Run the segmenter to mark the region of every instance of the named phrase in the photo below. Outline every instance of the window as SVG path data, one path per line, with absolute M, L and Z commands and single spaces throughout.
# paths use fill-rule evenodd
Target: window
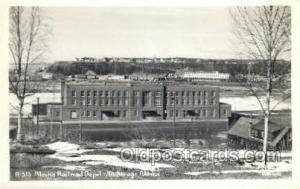
M 195 91 L 193 91 L 192 94 L 192 96 L 195 96 Z
M 93 117 L 96 117 L 96 111 L 93 111 Z
M 97 100 L 95 99 L 93 99 L 93 105 L 97 105 Z
M 125 99 L 125 104 L 127 107 L 128 103 L 128 99 Z
M 87 91 L 87 95 L 89 98 L 90 95 L 90 91 Z
M 111 91 L 111 96 L 114 96 L 115 95 L 114 91 Z
M 108 105 L 108 99 L 105 99 L 105 105 Z
M 117 96 L 120 96 L 120 91 L 117 91 Z
M 81 101 L 81 105 L 86 105 L 85 99 L 82 99 Z
M 128 91 L 124 91 L 124 96 L 128 96 Z
M 170 110 L 170 117 L 173 117 L 173 110 Z
M 76 100 L 74 99 L 72 99 L 71 103 L 73 104 L 71 105 L 76 105 Z
M 76 91 L 74 89 L 72 92 L 72 97 L 76 97 Z
M 85 91 L 81 91 L 81 97 L 84 97 L 85 95 Z
M 103 96 L 103 91 L 99 91 L 99 96 Z
M 189 96 L 190 94 L 188 90 L 186 93 L 186 96 Z
M 160 98 L 157 98 L 157 96 L 154 100 L 154 105 L 156 106 L 160 106 L 161 105 Z
M 198 91 L 198 96 L 201 96 L 201 91 Z
M 84 117 L 85 115 L 85 111 L 82 111 L 81 113 L 81 117 Z
M 138 116 L 138 112 L 139 111 L 135 110 L 135 116 Z
M 88 117 L 92 116 L 90 114 L 90 111 L 88 109 L 86 112 L 86 116 Z
M 87 105 L 91 105 L 91 101 L 88 97 L 87 100 Z
M 206 96 L 207 94 L 207 92 L 205 90 L 203 93 L 203 96 Z
M 123 117 L 127 117 L 126 116 L 127 113 L 125 109 L 123 112 Z
M 181 93 L 181 96 L 184 96 L 185 94 L 185 92 L 183 90 Z
M 74 111 L 69 112 L 71 113 L 71 117 L 72 119 L 77 118 L 77 113 L 78 112 Z
M 114 105 L 114 102 L 115 104 L 113 97 L 111 100 L 111 104 Z
M 105 96 L 108 96 L 108 91 L 105 91 Z
M 99 99 L 99 106 L 102 106 L 103 104 L 103 103 L 102 99 Z
M 60 116 L 60 111 L 56 111 L 55 115 L 56 117 Z
M 179 94 L 178 91 L 176 91 L 175 94 L 176 98 Z
M 96 97 L 97 95 L 97 91 L 93 91 L 93 96 Z
M 178 110 L 175 110 L 175 116 L 178 117 Z
M 226 115 L 227 115 L 227 110 L 225 109 L 223 109 L 223 114 Z

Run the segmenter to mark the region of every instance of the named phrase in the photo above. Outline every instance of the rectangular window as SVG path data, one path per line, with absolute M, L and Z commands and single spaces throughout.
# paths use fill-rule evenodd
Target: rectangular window
M 201 91 L 198 91 L 198 96 L 201 96 Z
M 115 95 L 114 91 L 111 91 L 111 96 L 114 96 Z
M 185 94 L 183 90 L 181 93 L 181 96 L 184 96 Z
M 76 105 L 76 100 L 74 99 L 72 99 L 72 103 L 71 101 L 72 105 Z
M 93 104 L 94 106 L 97 105 L 97 100 L 95 99 L 93 99 Z
M 81 91 L 81 97 L 84 97 L 85 95 L 85 91 Z
M 81 105 L 86 105 L 85 99 L 82 99 L 81 101 Z
M 90 114 L 90 111 L 88 109 L 86 112 L 86 116 L 88 117 L 92 116 Z
M 87 95 L 89 98 L 90 95 L 90 91 L 87 91 Z
M 93 96 L 96 97 L 97 95 L 97 91 L 93 91 Z
M 157 96 L 154 100 L 154 105 L 156 106 L 160 106 L 161 105 L 160 98 L 157 98 Z
M 111 102 L 111 104 L 114 105 L 114 99 L 112 97 Z
M 91 101 L 88 97 L 87 100 L 87 105 L 91 105 Z
M 125 104 L 127 107 L 128 103 L 128 99 L 125 99 Z
M 108 91 L 105 91 L 105 96 L 108 96 Z
M 74 89 L 72 92 L 72 97 L 76 97 L 76 91 Z
M 195 95 L 195 91 L 193 91 L 192 94 L 193 98 Z
M 123 117 L 126 117 L 127 115 L 127 113 L 125 109 L 123 112 Z
M 186 96 L 190 96 L 188 95 L 190 94 L 188 90 L 186 93 Z
M 103 96 L 103 91 L 99 91 L 99 96 Z
M 99 100 L 99 106 L 102 106 L 103 104 L 103 102 L 101 98 Z
M 56 111 L 55 115 L 56 117 L 60 116 L 60 111 Z
M 119 98 L 120 95 L 120 91 L 117 91 L 117 95 Z
M 78 112 L 74 111 L 69 112 L 72 114 L 70 115 L 72 119 L 78 118 L 77 117 L 77 113 Z
M 176 91 L 175 94 L 176 98 L 179 94 L 178 91 Z
M 108 99 L 105 99 L 105 105 L 108 105 Z
M 96 117 L 96 111 L 93 111 L 93 117 Z
M 82 111 L 81 113 L 81 117 L 84 117 L 85 115 L 85 111 Z
M 175 110 L 175 116 L 178 117 L 178 110 Z

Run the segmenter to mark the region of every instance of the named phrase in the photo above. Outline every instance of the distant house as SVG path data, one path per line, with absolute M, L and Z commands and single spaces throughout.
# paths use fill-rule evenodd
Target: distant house
M 231 128 L 228 132 L 228 146 L 233 148 L 242 149 L 249 149 L 262 150 L 263 146 L 264 128 L 264 119 L 253 119 L 245 117 L 241 117 Z M 289 125 L 279 124 L 269 120 L 268 141 L 268 150 L 290 150 L 292 146 L 291 135 L 291 126 Z
M 97 79 L 98 78 L 96 73 L 93 71 L 89 70 L 85 73 L 86 79 Z
M 204 72 L 200 71 L 202 72 L 185 72 L 180 76 L 185 79 L 198 80 L 229 80 L 230 76 L 230 74 L 228 73 L 220 73 L 216 71 L 217 72 Z

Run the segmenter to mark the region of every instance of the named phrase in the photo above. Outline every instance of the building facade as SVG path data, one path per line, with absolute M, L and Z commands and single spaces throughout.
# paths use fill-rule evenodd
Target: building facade
M 142 121 L 181 120 L 227 120 L 231 115 L 231 105 L 219 103 L 219 88 L 214 87 L 186 84 L 176 85 L 176 83 L 169 84 L 144 82 L 121 82 L 92 80 L 79 80 L 73 81 L 62 82 L 61 89 L 62 105 L 48 106 L 47 112 L 51 112 L 48 116 L 48 120 L 61 120 L 64 122 L 75 122 L 122 121 Z

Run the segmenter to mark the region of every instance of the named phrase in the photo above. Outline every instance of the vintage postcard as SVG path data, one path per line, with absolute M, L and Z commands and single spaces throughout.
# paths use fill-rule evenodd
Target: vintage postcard
M 216 4 L 204 5 L 148 5 L 128 6 L 120 3 L 109 6 L 94 5 L 62 6 L 14 3 L 6 6 L 7 27 L 1 28 L 7 35 L 7 42 L 4 46 L 7 60 L 1 62 L 8 66 L 1 71 L 7 73 L 7 85 L 8 106 L 6 110 L 9 117 L 5 132 L 9 167 L 5 189 L 12 182 L 17 185 L 25 181 L 32 183 L 36 181 L 81 181 L 85 182 L 111 180 L 115 182 L 144 180 L 150 183 L 158 180 L 162 183 L 169 181 L 198 181 L 235 180 L 263 180 L 273 182 L 279 180 L 291 181 L 287 186 L 291 186 L 294 176 L 294 133 L 295 125 L 291 118 L 295 116 L 292 101 L 292 68 L 296 68 L 293 54 L 297 51 L 292 48 L 294 36 L 299 34 L 292 23 L 300 20 L 294 15 L 297 1 L 284 4 L 233 4 L 220 6 Z

